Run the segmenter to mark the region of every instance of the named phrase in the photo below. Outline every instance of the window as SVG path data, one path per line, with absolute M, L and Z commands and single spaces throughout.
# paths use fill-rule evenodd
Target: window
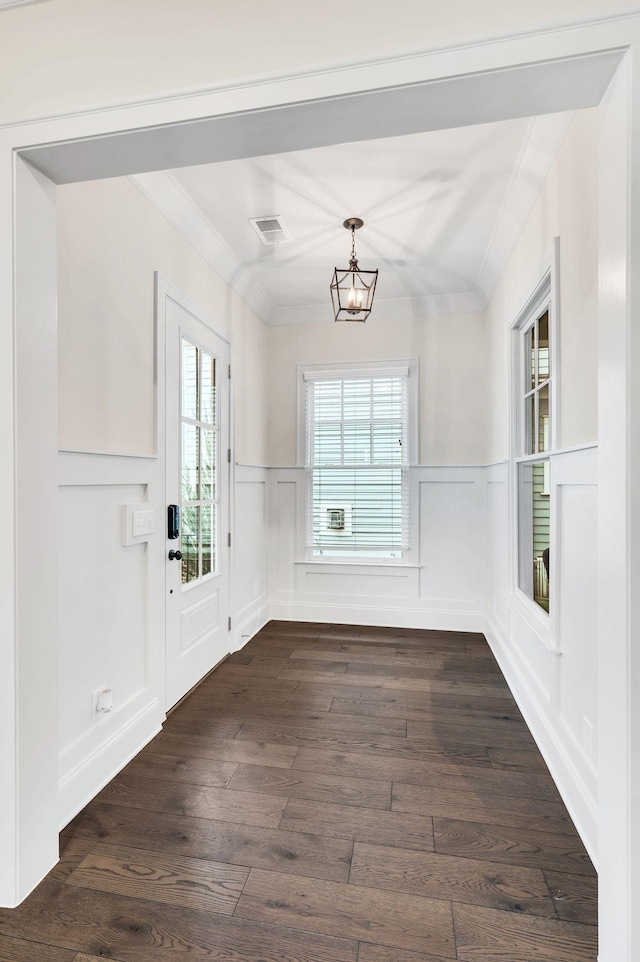
M 216 487 L 216 471 L 218 459 L 218 415 L 216 402 L 217 360 L 183 336 L 181 346 L 181 515 L 182 585 L 188 585 L 216 572 L 216 539 L 218 502 Z
M 556 425 L 552 423 L 554 379 L 552 348 L 553 321 L 551 275 L 549 271 L 515 327 L 516 347 L 514 354 L 516 367 L 517 401 L 515 467 L 516 475 L 518 558 L 517 584 L 521 591 L 547 613 L 550 605 L 550 548 L 551 544 L 550 469 L 549 453 L 552 449 Z
M 378 559 L 402 560 L 408 548 L 409 534 L 409 465 L 413 448 L 410 425 L 417 374 L 417 361 L 374 365 L 333 366 L 329 369 L 305 368 L 302 373 L 307 510 L 307 546 L 309 559 L 333 558 L 357 560 Z

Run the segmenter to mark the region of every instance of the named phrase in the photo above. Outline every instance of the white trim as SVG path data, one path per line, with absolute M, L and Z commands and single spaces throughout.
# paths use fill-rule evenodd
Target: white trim
M 233 616 L 233 621 L 237 621 L 237 626 L 232 624 L 232 652 L 241 650 L 270 620 L 270 608 L 267 595 L 265 594 Z
M 371 314 L 371 321 L 392 320 L 454 314 L 482 314 L 486 310 L 487 300 L 480 292 L 471 291 L 467 292 L 436 295 L 424 295 L 411 298 L 376 298 Z M 336 323 L 329 300 L 328 303 L 275 308 L 264 320 L 270 327 L 325 323 Z
M 552 478 L 549 504 L 550 514 L 550 569 L 552 573 L 549 586 L 550 609 L 548 613 L 520 588 L 521 553 L 519 499 L 519 464 L 551 462 L 560 433 L 558 400 L 560 388 L 559 365 L 559 328 L 560 322 L 559 301 L 559 250 L 560 238 L 556 236 L 534 271 L 513 312 L 514 319 L 508 327 L 508 335 L 509 446 L 510 592 L 513 599 L 530 622 L 535 619 L 544 635 L 543 643 L 551 650 L 558 646 L 556 593 L 557 577 L 556 553 L 557 541 L 556 496 Z M 525 367 L 524 336 L 546 305 L 549 313 L 550 373 L 550 401 L 551 433 L 549 450 L 525 455 L 521 453 L 524 448 L 526 407 L 523 401 L 525 393 L 523 379 Z
M 57 449 L 59 454 L 78 455 L 96 457 L 119 458 L 128 459 L 158 461 L 158 455 L 153 453 L 126 452 L 116 451 L 108 451 L 80 448 L 62 447 Z
M 482 629 L 501 670 L 551 773 L 591 859 L 597 869 L 598 861 L 598 814 L 597 801 L 589 790 L 584 778 L 540 703 L 524 670 L 525 666 L 515 661 L 509 641 L 504 638 L 495 620 L 487 613 Z
M 276 601 L 269 604 L 270 619 L 387 627 L 392 623 L 393 627 L 401 628 L 474 632 L 482 632 L 485 624 L 485 612 L 476 610 L 461 610 L 441 608 L 413 608 L 403 607 L 391 608 L 383 606 L 365 605 L 327 604 L 315 602 Z
M 266 323 L 274 310 L 272 302 L 249 272 L 235 256 L 217 230 L 178 182 L 169 170 L 133 175 L 128 178 L 148 200 L 206 261 L 235 293 Z
M 89 115 L 99 115 L 124 109 L 147 108 L 159 105 L 174 105 L 236 91 L 251 90 L 273 85 L 300 83 L 324 79 L 328 81 L 338 76 L 339 82 L 330 86 L 344 90 L 344 75 L 374 71 L 381 76 L 376 86 L 384 86 L 386 76 L 388 83 L 410 83 L 423 76 L 425 64 L 438 63 L 441 76 L 452 77 L 464 72 L 471 73 L 480 68 L 478 64 L 494 63 L 496 49 L 504 49 L 510 45 L 529 45 L 538 41 L 537 48 L 547 50 L 550 57 L 554 55 L 548 40 L 573 39 L 572 35 L 595 33 L 599 42 L 590 37 L 580 37 L 579 50 L 623 50 L 628 42 L 628 34 L 619 27 L 627 21 L 634 21 L 640 13 L 640 4 L 620 12 L 587 18 L 573 17 L 515 31 L 499 31 L 461 39 L 452 43 L 436 44 L 395 51 L 387 55 L 368 59 L 348 58 L 312 66 L 305 70 L 274 71 L 210 85 L 195 85 L 176 91 L 166 91 L 156 95 L 114 99 L 96 107 L 44 112 L 0 123 L 0 129 L 76 119 Z M 349 89 L 371 90 L 371 78 L 365 77 Z M 451 59 L 466 65 L 466 71 L 462 68 L 456 69 L 446 62 Z M 516 55 L 510 62 L 528 62 L 525 55 L 521 59 Z M 210 112 L 205 107 L 200 116 L 207 116 Z
M 305 381 L 321 377 L 329 377 L 334 376 L 347 377 L 351 374 L 358 376 L 367 376 L 388 373 L 397 374 L 402 364 L 402 376 L 408 371 L 409 431 L 409 467 L 417 460 L 419 445 L 419 364 L 418 358 L 399 358 L 390 360 L 330 362 L 315 364 L 297 363 L 297 396 L 296 401 L 297 423 L 297 467 L 305 468 L 305 447 L 306 443 L 305 428 Z
M 166 716 L 157 693 L 149 699 L 149 692 L 145 692 L 143 697 L 136 698 L 132 705 L 124 706 L 123 712 L 130 716 L 127 722 L 119 727 L 102 741 L 88 754 L 83 754 L 79 762 L 61 777 L 58 804 L 60 830 L 134 757 L 159 733 Z M 95 741 L 97 731 L 91 730 L 81 739 L 82 745 L 75 743 L 61 754 L 61 765 L 88 741 Z M 117 719 L 119 712 L 105 720 L 106 725 Z

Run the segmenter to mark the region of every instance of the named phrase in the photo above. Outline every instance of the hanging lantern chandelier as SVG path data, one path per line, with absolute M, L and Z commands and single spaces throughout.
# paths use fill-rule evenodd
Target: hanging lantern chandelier
M 353 217 L 345 220 L 343 224 L 345 229 L 351 230 L 352 238 L 351 256 L 348 269 L 339 270 L 336 266 L 330 287 L 332 299 L 335 321 L 355 321 L 364 322 L 371 312 L 378 274 L 378 270 L 370 271 L 364 271 L 359 268 L 355 250 L 355 231 L 363 227 L 364 222 L 359 218 Z

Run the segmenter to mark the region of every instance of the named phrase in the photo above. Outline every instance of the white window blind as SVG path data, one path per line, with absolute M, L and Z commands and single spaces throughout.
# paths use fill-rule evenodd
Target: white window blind
M 378 373 L 360 373 L 341 376 L 326 371 L 305 375 L 305 425 L 307 488 L 307 544 L 313 556 L 399 557 L 408 545 L 408 477 L 409 455 L 408 430 L 408 369 L 396 369 Z

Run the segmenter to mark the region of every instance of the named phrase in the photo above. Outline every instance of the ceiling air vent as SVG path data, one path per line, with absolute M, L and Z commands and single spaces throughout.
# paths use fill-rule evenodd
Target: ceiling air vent
M 279 215 L 271 215 L 249 220 L 263 244 L 267 246 L 277 245 L 281 243 L 290 241 L 291 237 L 288 231 Z

